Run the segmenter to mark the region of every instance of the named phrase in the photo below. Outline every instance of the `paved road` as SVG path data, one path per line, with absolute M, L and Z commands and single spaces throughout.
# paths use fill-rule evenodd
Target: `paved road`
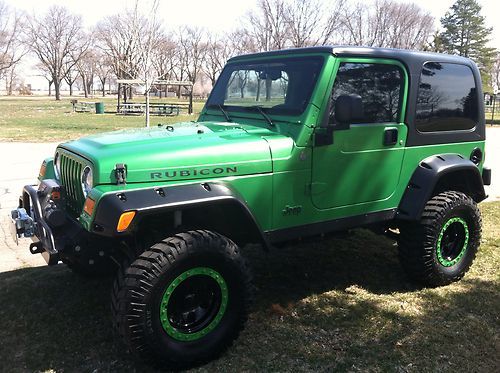
M 0 165 L 0 272 L 12 270 L 20 267 L 45 265 L 45 261 L 38 255 L 31 255 L 28 250 L 30 239 L 23 239 L 18 247 L 12 240 L 9 233 L 9 214 L 11 209 L 16 207 L 19 194 L 23 185 L 34 183 L 42 160 L 54 154 L 56 143 L 0 143 Z M 492 187 L 487 187 L 488 201 L 500 200 L 500 128 L 487 128 L 486 162 L 493 170 Z
M 29 253 L 28 248 L 31 239 L 23 239 L 18 246 L 12 241 L 9 230 L 9 215 L 11 210 L 17 206 L 18 200 L 22 187 L 27 184 L 35 183 L 42 160 L 53 155 L 57 144 L 53 143 L 0 143 L 0 176 L 0 272 L 3 272 L 29 266 L 38 266 L 46 264 L 41 255 L 33 255 Z

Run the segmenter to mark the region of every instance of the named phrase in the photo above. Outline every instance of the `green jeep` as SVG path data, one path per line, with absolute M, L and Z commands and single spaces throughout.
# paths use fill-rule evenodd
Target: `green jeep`
M 477 203 L 486 198 L 484 186 L 490 183 L 491 171 L 484 167 L 485 126 L 483 96 L 478 68 L 471 60 L 460 57 L 403 50 L 349 47 L 319 47 L 268 52 L 234 57 L 227 63 L 197 121 L 90 136 L 59 145 L 53 158 L 46 159 L 42 164 L 38 186 L 25 185 L 18 209 L 12 212 L 14 235 L 34 238 L 29 251 L 43 254 L 48 264 L 65 263 L 74 271 L 91 276 L 118 272 L 112 291 L 113 324 L 131 351 L 150 362 L 176 369 L 199 364 L 219 355 L 236 339 L 247 318 L 252 292 L 251 274 L 242 254 L 247 243 L 260 243 L 265 251 L 295 239 L 363 226 L 396 238 L 402 265 L 412 279 L 429 286 L 445 285 L 460 279 L 470 267 L 480 245 L 481 221 Z

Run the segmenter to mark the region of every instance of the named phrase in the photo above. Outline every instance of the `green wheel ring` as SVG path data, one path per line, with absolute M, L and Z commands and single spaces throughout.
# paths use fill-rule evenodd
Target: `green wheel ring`
M 437 257 L 440 264 L 446 267 L 450 267 L 458 263 L 465 253 L 468 245 L 469 237 L 469 231 L 467 223 L 465 220 L 459 217 L 455 217 L 450 219 L 445 223 L 440 232 L 437 243 L 436 248 Z M 445 232 L 448 227 L 454 223 L 459 223 L 463 226 L 465 234 L 465 238 L 463 246 L 459 254 L 452 260 L 448 260 L 442 256 L 441 242 Z
M 204 267 L 197 267 L 186 271 L 185 271 L 172 281 L 163 294 L 160 306 L 160 320 L 163 328 L 168 335 L 177 340 L 182 341 L 191 341 L 199 339 L 203 337 L 215 329 L 220 322 L 226 310 L 228 301 L 228 290 L 226 282 L 220 273 L 210 268 Z M 185 333 L 181 332 L 172 326 L 170 323 L 167 310 L 168 310 L 168 303 L 173 292 L 184 280 L 196 275 L 202 275 L 209 276 L 217 282 L 221 291 L 221 304 L 219 309 L 213 320 L 205 328 L 194 333 Z

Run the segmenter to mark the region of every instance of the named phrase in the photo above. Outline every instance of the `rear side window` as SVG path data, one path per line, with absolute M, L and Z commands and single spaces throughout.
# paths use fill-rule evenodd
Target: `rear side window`
M 418 131 L 423 132 L 431 132 L 465 130 L 474 128 L 478 119 L 478 107 L 477 92 L 472 71 L 468 66 L 450 63 L 429 62 L 424 64 L 421 75 L 417 99 L 415 124 Z
M 360 123 L 369 123 L 398 122 L 401 110 L 402 96 L 404 89 L 404 74 L 398 66 L 389 64 L 365 63 L 341 63 L 335 81 L 331 98 L 330 123 L 335 123 L 334 113 L 335 101 L 340 95 L 353 94 L 359 95 L 362 99 L 364 112 L 364 118 Z

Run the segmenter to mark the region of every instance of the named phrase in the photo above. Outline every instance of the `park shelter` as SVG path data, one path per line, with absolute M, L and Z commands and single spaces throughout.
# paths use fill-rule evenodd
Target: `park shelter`
M 164 86 L 168 91 L 168 87 L 171 86 L 184 87 L 188 92 L 189 103 L 187 105 L 188 113 L 191 114 L 193 113 L 193 83 L 190 81 L 184 81 L 162 80 L 158 79 L 153 82 L 152 86 Z M 117 79 L 118 87 L 118 92 L 117 113 L 120 113 L 123 105 L 120 101 L 121 101 L 121 90 L 131 86 L 144 86 L 145 84 L 144 80 L 138 79 Z M 175 106 L 177 110 L 183 106 L 182 104 L 175 103 L 177 104 L 165 104 L 172 108 Z

